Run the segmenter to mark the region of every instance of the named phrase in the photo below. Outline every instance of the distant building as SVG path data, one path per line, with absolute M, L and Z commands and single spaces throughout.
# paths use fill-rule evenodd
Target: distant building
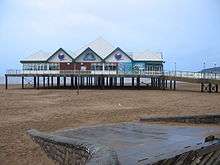
M 215 67 L 211 68 L 204 69 L 200 72 L 205 73 L 213 73 L 220 74 L 220 67 Z
M 94 41 L 84 46 L 75 52 L 67 51 L 61 48 L 56 51 L 52 53 L 48 53 L 41 51 L 38 52 L 20 61 L 23 66 L 23 71 L 33 72 L 38 71 L 56 73 L 56 71 L 65 70 L 71 70 L 69 71 L 75 70 L 90 71 L 101 72 L 122 73 L 129 73 L 137 71 L 163 71 L 163 65 L 164 61 L 161 52 L 153 52 L 147 51 L 143 53 L 128 53 L 120 48 L 118 47 L 116 48 L 102 38 L 99 38 Z

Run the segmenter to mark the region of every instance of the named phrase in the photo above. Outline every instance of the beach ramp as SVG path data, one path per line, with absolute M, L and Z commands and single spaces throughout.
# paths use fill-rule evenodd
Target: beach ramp
M 57 131 L 52 133 L 44 133 L 34 130 L 28 130 L 28 133 L 34 142 L 40 145 L 50 159 L 54 160 L 55 164 L 66 165 L 147 165 L 174 165 L 178 164 L 180 165 L 193 164 L 203 165 L 205 164 L 216 165 L 220 164 L 220 140 L 212 136 L 207 136 L 211 134 L 216 135 L 220 132 L 220 128 L 214 127 L 215 128 L 199 127 L 167 126 L 155 124 L 149 125 L 142 123 L 119 123 L 121 124 L 102 125 Z

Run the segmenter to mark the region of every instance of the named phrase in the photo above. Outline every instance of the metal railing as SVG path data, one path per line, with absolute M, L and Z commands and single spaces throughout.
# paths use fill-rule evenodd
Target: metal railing
M 195 72 L 185 71 L 153 71 L 137 70 L 133 70 L 128 72 L 115 70 L 11 70 L 13 69 L 5 71 L 7 72 L 5 73 L 9 75 L 30 74 L 40 75 L 45 74 L 74 74 L 79 75 L 77 74 L 84 75 L 132 75 L 151 76 L 166 76 L 183 78 L 202 79 L 213 79 L 220 80 L 220 74 L 214 73 Z

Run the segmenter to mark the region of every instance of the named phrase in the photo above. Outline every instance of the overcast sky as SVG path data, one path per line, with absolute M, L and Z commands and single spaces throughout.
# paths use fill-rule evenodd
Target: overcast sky
M 6 69 L 20 68 L 19 60 L 39 50 L 51 52 L 61 47 L 67 50 L 75 50 L 84 44 L 101 36 L 110 42 L 115 46 L 120 46 L 123 50 L 131 52 L 141 52 L 146 50 L 159 51 L 163 52 L 166 63 L 166 70 L 174 69 L 174 62 L 176 62 L 178 70 L 201 70 L 205 60 L 207 67 L 213 67 L 215 62 L 219 67 L 220 63 L 220 0 L 109 0 L 111 1 L 98 0 L 0 0 L 0 73 L 4 73 Z

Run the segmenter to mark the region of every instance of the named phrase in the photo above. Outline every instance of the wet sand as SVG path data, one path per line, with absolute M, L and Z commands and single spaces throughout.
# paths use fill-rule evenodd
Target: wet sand
M 199 93 L 200 87 L 199 85 L 186 84 L 177 84 L 178 91 L 141 90 L 81 90 L 78 97 L 75 90 L 34 90 L 30 89 L 22 90 L 15 86 L 6 91 L 5 92 L 4 86 L 0 86 L 0 164 L 9 165 L 19 165 L 32 164 L 34 165 L 53 164 L 39 148 L 38 146 L 34 144 L 26 134 L 25 131 L 30 128 L 39 129 L 37 130 L 48 132 L 69 128 L 99 124 L 104 123 L 114 123 L 121 122 L 138 121 L 139 117 L 145 115 L 158 115 L 162 116 L 171 115 L 182 115 L 215 114 L 220 114 L 220 93 L 216 94 L 203 93 Z

